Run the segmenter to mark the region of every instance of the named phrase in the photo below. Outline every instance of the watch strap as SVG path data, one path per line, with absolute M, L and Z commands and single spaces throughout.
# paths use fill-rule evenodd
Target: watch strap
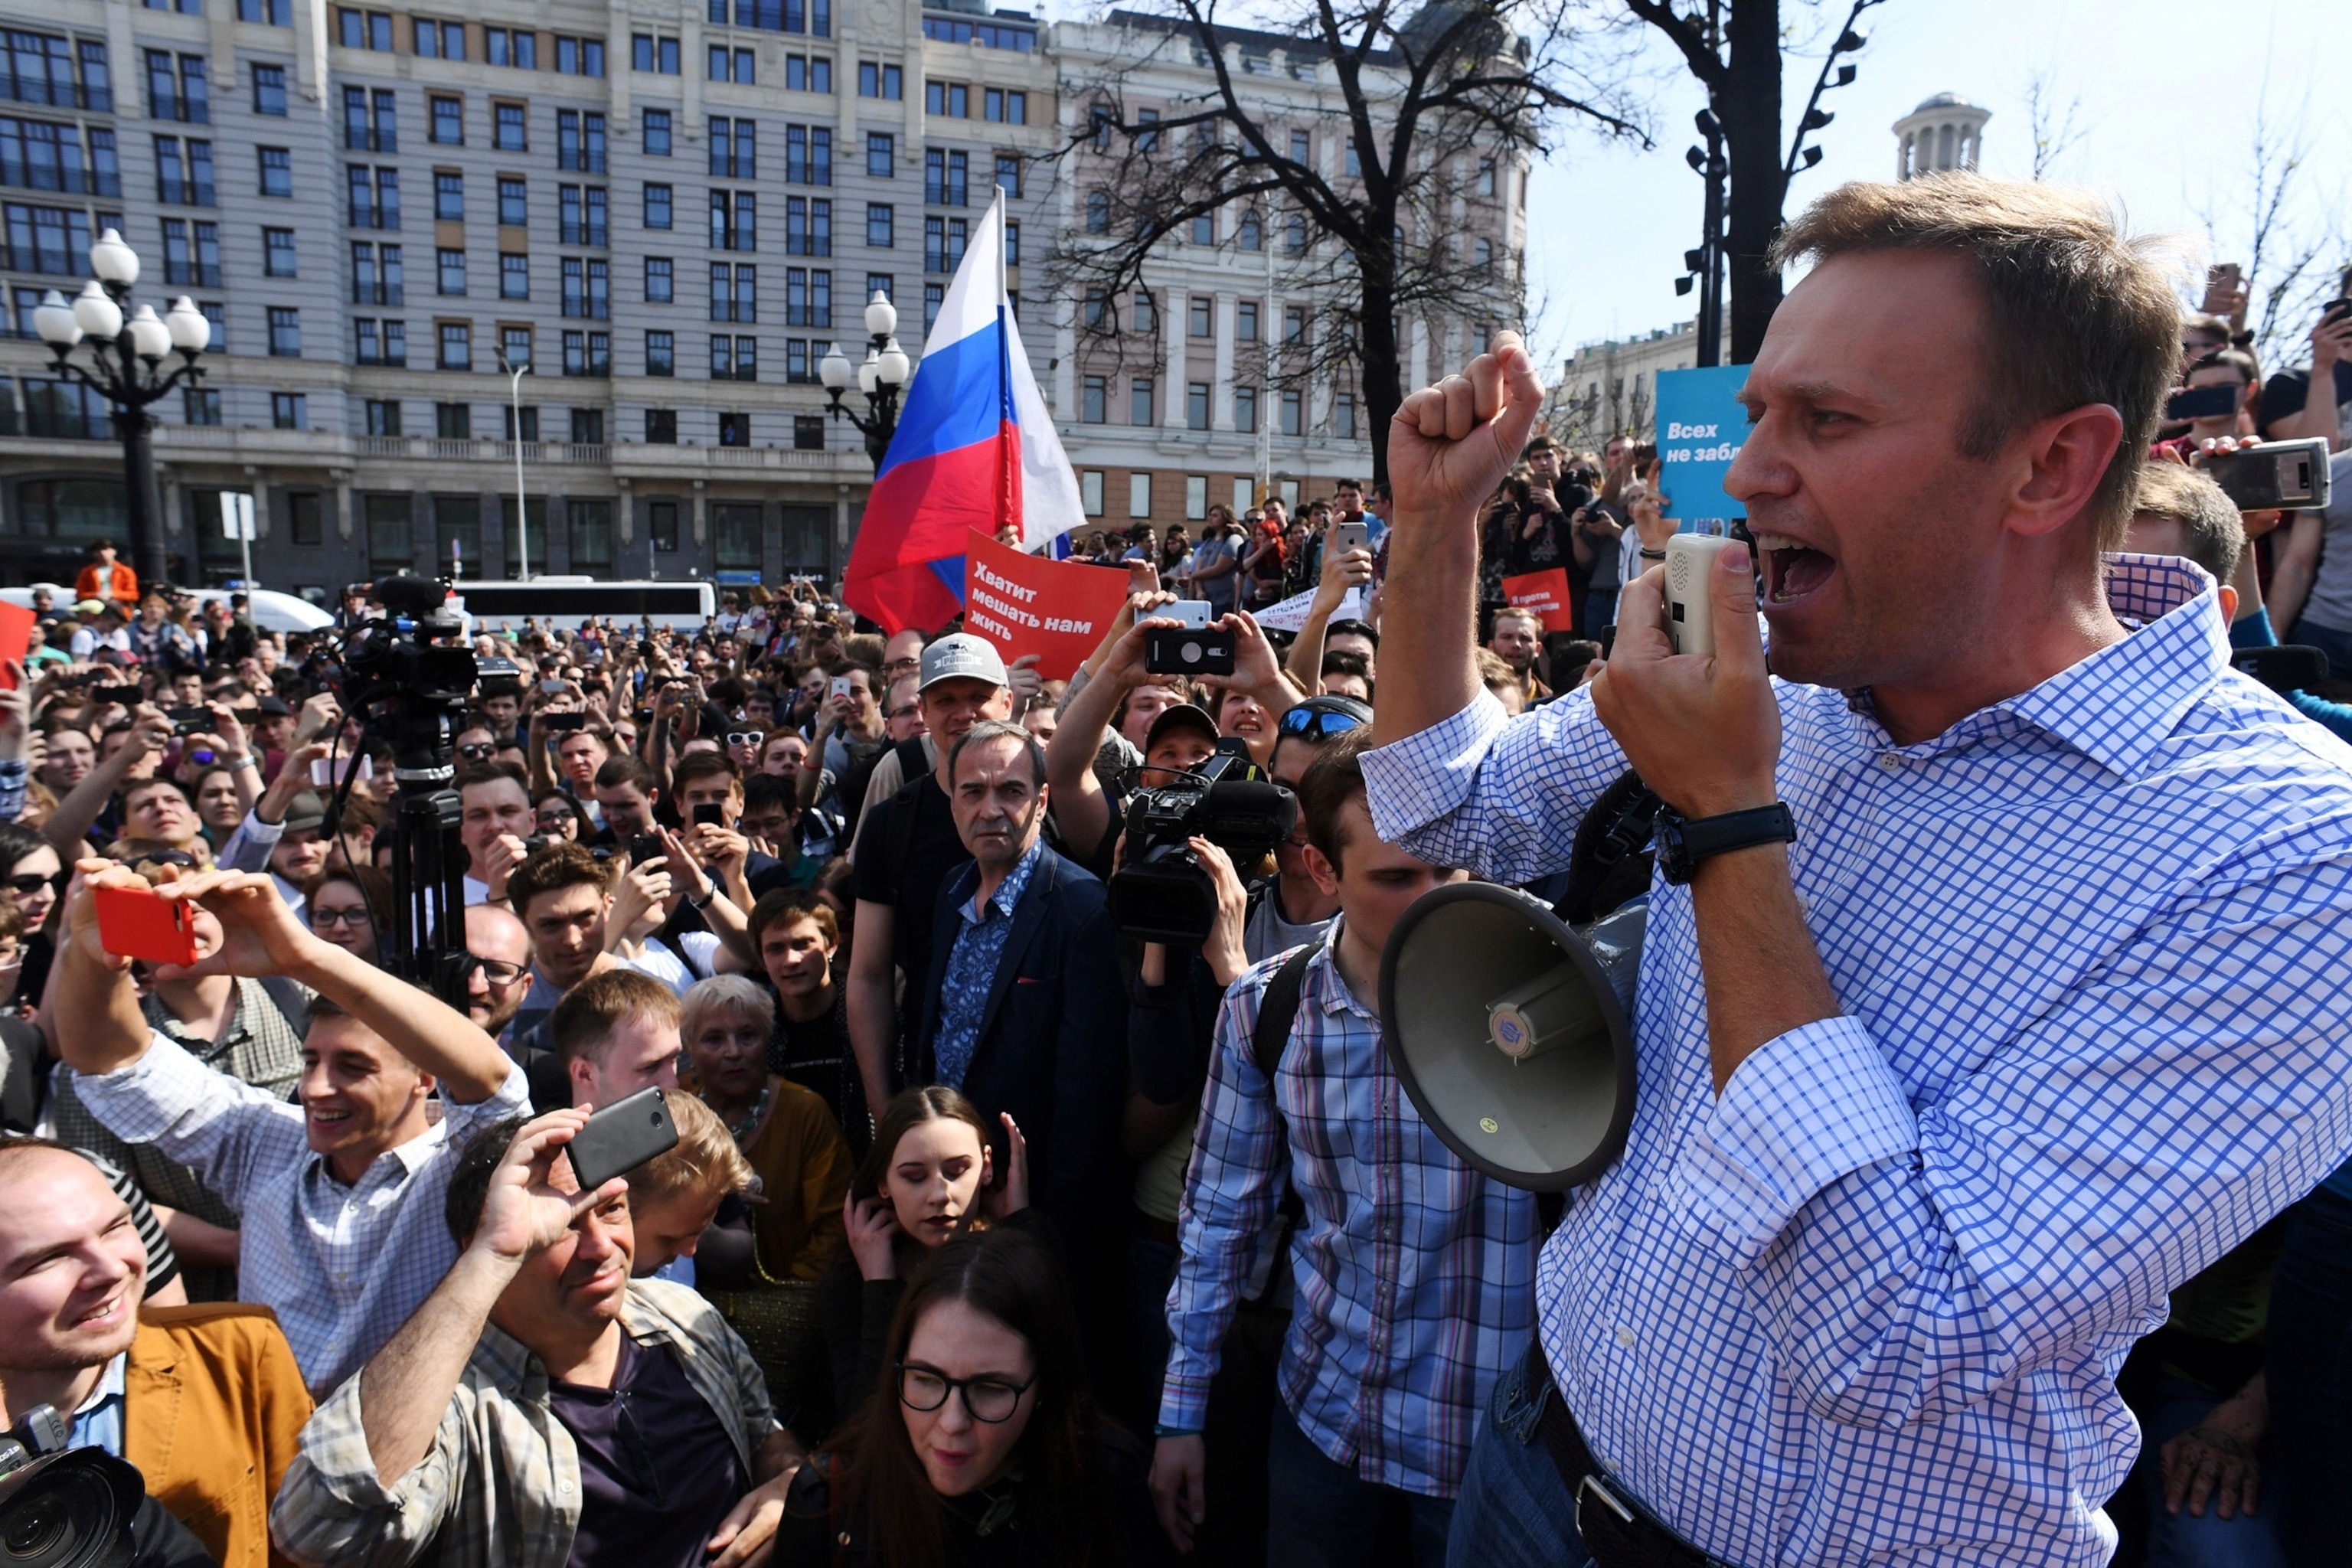
M 1685 818 L 1668 809 L 1659 815 L 1663 837 L 1661 862 L 1668 881 L 1680 886 L 1690 881 L 1699 862 L 1713 856 L 1767 844 L 1797 842 L 1798 835 L 1791 813 L 1784 803 L 1776 802 L 1770 805 L 1694 819 Z

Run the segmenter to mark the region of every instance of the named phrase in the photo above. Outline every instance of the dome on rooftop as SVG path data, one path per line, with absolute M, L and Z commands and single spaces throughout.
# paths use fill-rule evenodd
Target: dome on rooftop
M 1969 100 L 1958 94 L 1947 91 L 1936 94 L 1919 103 L 1915 112 L 1939 108 L 1962 107 L 1972 107 Z

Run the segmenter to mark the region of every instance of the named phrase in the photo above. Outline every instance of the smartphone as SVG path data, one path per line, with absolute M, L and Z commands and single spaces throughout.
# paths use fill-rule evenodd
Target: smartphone
M 1203 626 L 1179 628 L 1150 627 L 1146 629 L 1145 667 L 1148 673 L 1167 674 L 1232 676 L 1235 668 L 1235 634 L 1230 629 Z
M 843 698 L 850 696 L 853 690 L 853 682 L 848 676 L 837 676 L 832 678 L 829 684 L 829 695 L 833 698 Z
M 2241 386 L 2233 384 L 2185 389 L 2172 395 L 2167 404 L 2165 417 L 2168 422 L 2225 416 L 2237 412 Z
M 1211 607 L 1206 601 L 1185 599 L 1158 606 L 1148 613 L 1146 618 L 1173 619 L 1187 628 L 1203 629 L 1209 626 L 1213 618 Z
M 652 833 L 632 836 L 628 845 L 628 858 L 632 866 L 642 866 L 665 857 L 666 849 L 660 838 Z
M 315 787 L 328 787 L 340 784 L 346 776 L 364 781 L 373 777 L 373 764 L 371 756 L 362 753 L 355 758 L 348 754 L 339 759 L 323 757 L 314 759 L 310 765 L 311 782 Z
M 542 679 L 539 684 L 541 691 L 549 695 L 560 695 L 565 690 L 565 682 L 559 677 L 554 678 Z
M 136 683 L 95 685 L 89 689 L 89 696 L 91 700 L 102 704 L 115 703 L 129 704 L 142 700 L 142 688 Z
M 565 1147 L 581 1190 L 592 1191 L 674 1148 L 679 1140 L 662 1089 L 651 1087 L 593 1111 Z
M 93 892 L 101 946 L 115 956 L 177 965 L 194 964 L 198 954 L 186 900 L 164 899 L 152 889 L 99 887 Z
M 717 803 L 702 803 L 692 807 L 691 822 L 698 826 L 706 824 L 716 826 L 724 826 L 723 806 Z
M 209 709 L 200 706 L 177 706 L 165 709 L 165 715 L 173 721 L 174 736 L 184 736 L 209 732 L 214 726 L 214 716 Z
M 2323 310 L 2322 323 L 2331 323 L 2342 321 L 2348 315 L 2352 315 L 2352 298 L 2337 298 L 2327 302 Z
M 1337 554 L 1355 550 L 1369 550 L 1369 528 L 1367 522 L 1357 521 L 1337 521 L 1330 526 L 1328 548 L 1332 553 Z
M 590 715 L 583 710 L 569 710 L 545 713 L 542 717 L 543 727 L 550 732 L 564 732 L 581 730 L 587 724 Z
M 2242 511 L 2277 510 L 2326 510 L 2331 500 L 2330 452 L 2326 437 L 2311 437 L 2291 441 L 2268 442 L 2232 452 L 2207 454 L 2202 467 Z

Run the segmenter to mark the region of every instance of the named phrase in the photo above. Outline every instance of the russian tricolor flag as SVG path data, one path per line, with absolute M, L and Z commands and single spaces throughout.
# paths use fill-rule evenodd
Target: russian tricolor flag
M 1017 528 L 1023 548 L 1034 550 L 1078 527 L 1086 519 L 1076 480 L 1030 368 L 1008 300 L 1004 280 L 1003 196 L 1001 190 L 976 227 L 928 337 L 891 443 L 872 489 L 845 573 L 844 598 L 853 608 L 893 632 L 907 626 L 936 631 L 962 610 L 966 530 L 994 535 L 1008 521 Z

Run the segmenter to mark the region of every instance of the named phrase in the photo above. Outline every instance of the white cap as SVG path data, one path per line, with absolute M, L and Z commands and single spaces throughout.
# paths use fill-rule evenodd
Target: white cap
M 1001 657 L 990 642 L 971 634 L 959 633 L 932 641 L 923 648 L 920 660 L 919 690 L 926 690 L 941 681 L 956 679 L 976 679 L 1000 688 L 1009 686 L 1008 673 Z

